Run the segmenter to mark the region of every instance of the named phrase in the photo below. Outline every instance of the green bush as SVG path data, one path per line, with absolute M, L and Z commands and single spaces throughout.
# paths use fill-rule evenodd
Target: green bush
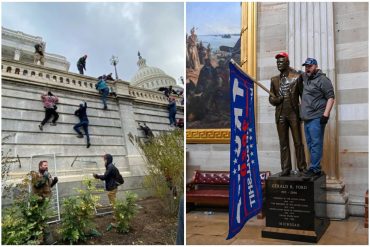
M 37 195 L 31 194 L 28 193 L 28 189 L 29 179 L 24 179 L 22 184 L 17 186 L 19 193 L 11 207 L 6 209 L 5 210 L 2 220 L 2 245 L 8 245 L 41 244 L 44 239 L 45 231 L 47 227 L 47 219 L 49 218 L 50 214 L 48 207 L 49 205 L 49 198 L 43 199 Z
M 130 226 L 129 225 L 132 218 L 134 217 L 137 212 L 137 204 L 136 206 L 137 195 L 134 193 L 130 192 L 126 192 L 125 195 L 126 199 L 124 200 L 117 200 L 114 206 L 114 214 L 117 222 L 117 226 L 116 228 L 117 232 L 124 233 L 130 232 L 129 231 Z
M 2 146 L 1 155 L 1 186 L 2 198 L 11 197 L 11 191 L 14 185 L 13 184 L 9 182 L 10 178 L 9 174 L 12 167 L 15 163 L 19 163 L 20 166 L 20 161 L 18 158 L 12 157 L 10 156 L 11 152 L 11 149 L 4 150 L 4 146 L 6 145 L 6 142 L 9 138 L 14 136 L 16 134 L 11 134 L 4 137 L 2 137 L 2 143 L 1 141 Z
M 93 194 L 102 190 L 96 189 L 96 183 L 94 180 L 85 178 L 82 183 L 86 186 L 85 190 L 78 189 L 77 191 L 80 195 L 64 199 L 62 206 L 61 227 L 59 231 L 62 237 L 63 241 L 69 241 L 70 244 L 76 243 L 80 241 L 85 241 L 89 235 L 93 233 L 97 233 L 93 220 L 95 216 L 95 209 L 98 204 L 100 197 Z
M 130 136 L 131 143 L 136 143 L 136 145 L 145 158 L 148 175 L 144 179 L 144 187 L 151 191 L 157 197 L 161 199 L 165 212 L 171 215 L 177 215 L 180 195 L 183 191 L 184 171 L 183 167 L 184 161 L 184 149 L 183 145 L 184 141 L 183 130 L 179 129 L 169 132 L 165 132 L 158 135 L 146 142 L 132 136 Z

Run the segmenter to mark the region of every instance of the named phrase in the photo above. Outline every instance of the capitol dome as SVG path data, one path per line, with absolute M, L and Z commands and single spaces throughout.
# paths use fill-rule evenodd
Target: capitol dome
M 166 74 L 163 70 L 160 69 L 155 67 L 151 67 L 146 65 L 146 60 L 141 57 L 140 52 L 138 53 L 139 59 L 137 63 L 139 69 L 136 73 L 131 80 L 131 84 L 134 86 L 140 87 L 153 90 L 157 90 L 161 87 L 167 87 L 172 86 L 174 90 L 178 89 L 182 88 L 176 84 L 176 80 L 170 76 Z

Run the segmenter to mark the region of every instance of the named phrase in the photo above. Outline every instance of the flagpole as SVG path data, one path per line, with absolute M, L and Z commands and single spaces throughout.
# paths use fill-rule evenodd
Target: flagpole
M 276 97 L 273 93 L 269 91 L 266 87 L 251 76 L 246 72 L 232 59 L 229 61 L 235 66 L 244 74 L 250 78 L 253 82 L 259 86 L 265 91 L 272 97 Z

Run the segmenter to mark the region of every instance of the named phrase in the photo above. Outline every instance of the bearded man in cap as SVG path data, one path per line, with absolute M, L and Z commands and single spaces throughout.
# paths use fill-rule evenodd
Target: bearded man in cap
M 308 177 L 313 177 L 321 174 L 321 162 L 323 150 L 324 130 L 329 118 L 330 113 L 335 101 L 334 89 L 330 80 L 318 67 L 317 59 L 311 58 L 307 58 L 305 62 L 301 65 L 305 67 L 305 72 L 302 76 L 303 80 L 303 88 L 301 110 L 301 116 L 304 121 L 304 127 L 307 145 L 309 150 L 311 160 L 309 168 L 305 175 Z
M 281 52 L 275 56 L 278 70 L 280 71 L 280 74 L 271 78 L 270 92 L 274 95 L 269 97 L 269 102 L 276 107 L 275 114 L 275 118 L 280 144 L 281 166 L 282 171 L 279 176 L 289 176 L 292 169 L 289 140 L 289 128 L 291 131 L 294 143 L 297 162 L 297 166 L 300 172 L 306 172 L 306 165 L 304 149 L 302 142 L 302 137 L 299 110 L 299 98 L 302 94 L 303 86 L 301 74 L 299 73 L 289 66 L 289 58 L 287 53 Z

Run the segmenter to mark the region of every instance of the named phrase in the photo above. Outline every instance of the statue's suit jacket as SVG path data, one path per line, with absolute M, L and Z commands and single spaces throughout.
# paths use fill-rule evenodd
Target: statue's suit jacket
M 289 87 L 290 98 L 291 106 L 299 119 L 299 103 L 300 105 L 299 97 L 302 96 L 303 88 L 303 82 L 301 74 L 295 70 L 289 67 L 289 72 L 287 78 L 290 82 Z M 274 106 L 276 106 L 275 115 L 275 120 L 277 124 L 279 118 L 282 113 L 283 106 L 282 101 L 283 103 L 283 97 L 280 93 L 281 75 L 278 75 L 271 78 L 271 83 L 270 92 L 277 96 L 276 98 L 269 96 L 269 102 Z

